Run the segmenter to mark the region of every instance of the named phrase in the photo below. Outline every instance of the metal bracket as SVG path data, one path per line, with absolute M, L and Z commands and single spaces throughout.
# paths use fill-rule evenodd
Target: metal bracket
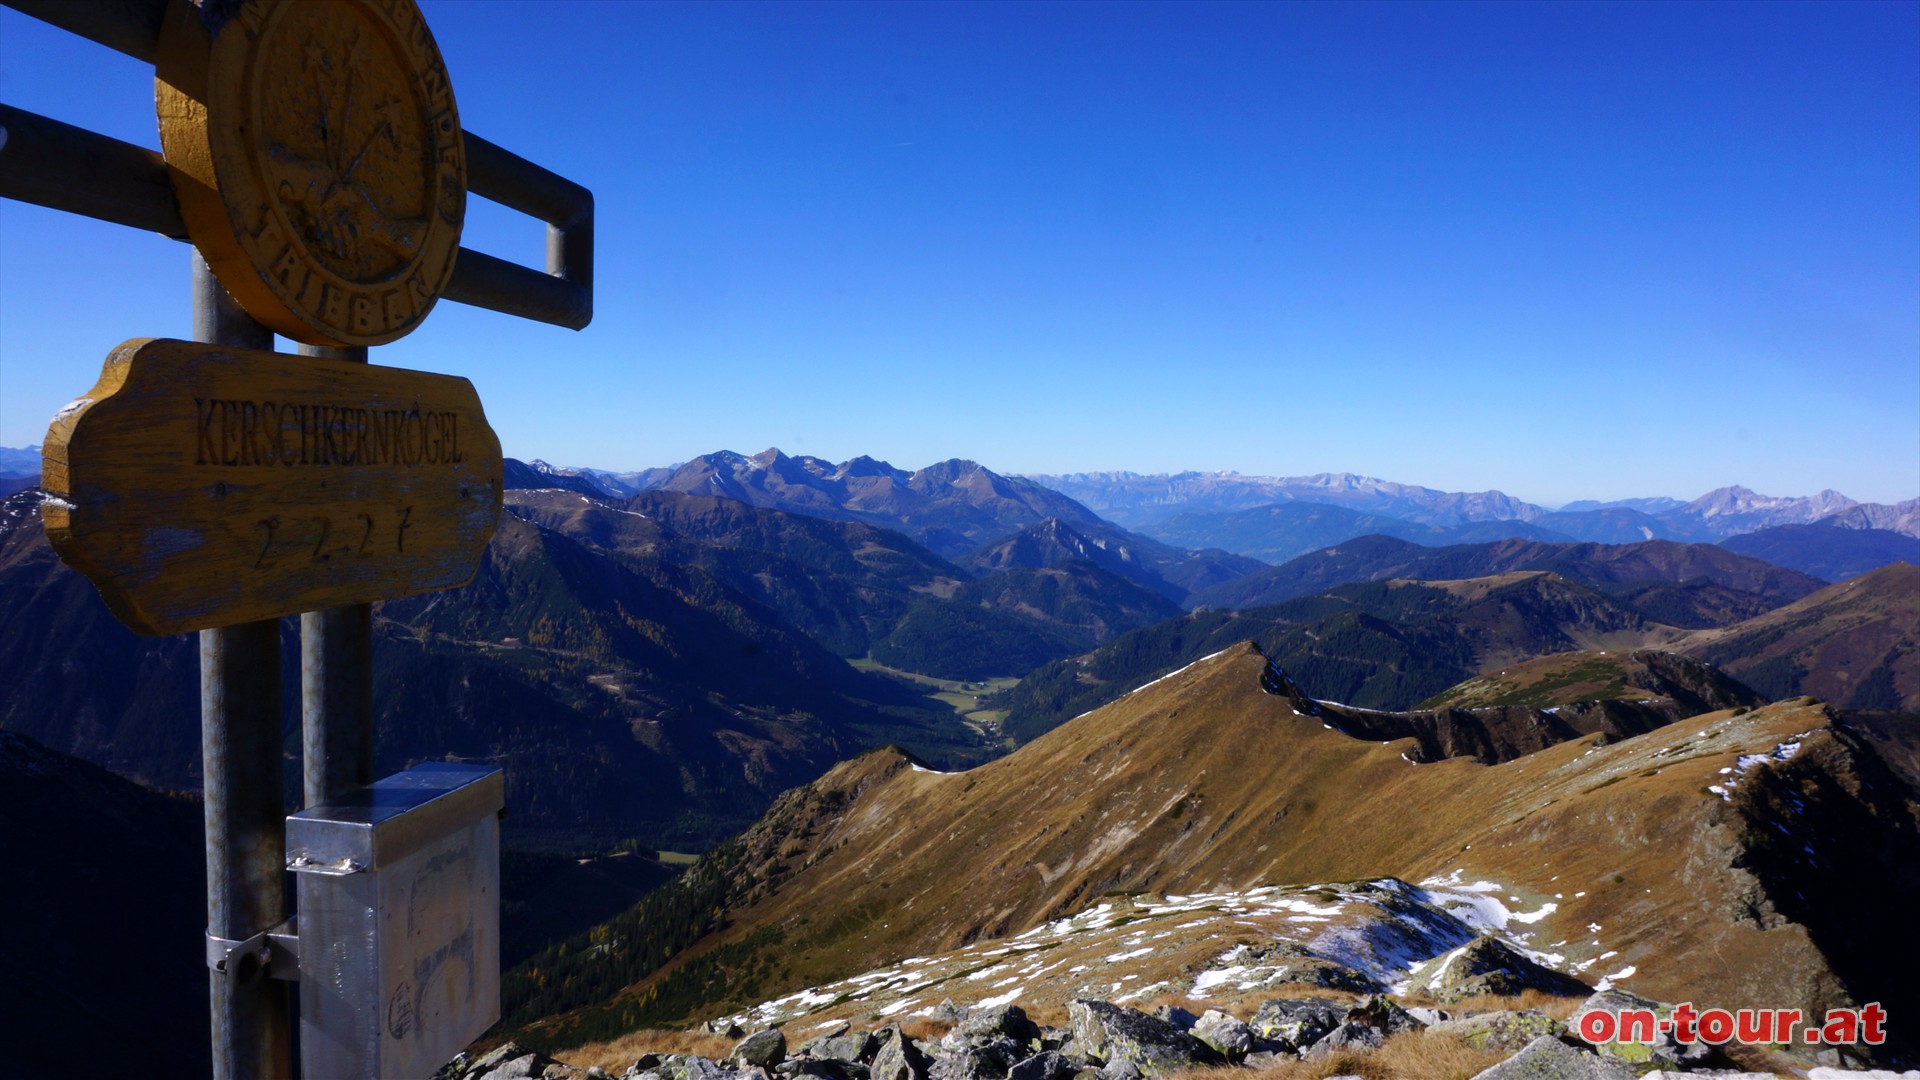
M 300 973 L 297 916 L 292 916 L 278 926 L 240 941 L 216 937 L 209 932 L 205 935 L 207 965 L 214 972 L 233 976 L 241 984 L 253 982 L 262 976 L 284 981 L 299 981 Z

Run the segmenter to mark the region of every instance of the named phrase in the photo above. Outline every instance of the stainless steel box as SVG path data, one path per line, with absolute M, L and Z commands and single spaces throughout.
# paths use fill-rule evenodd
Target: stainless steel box
M 288 868 L 297 873 L 302 1071 L 309 1080 L 344 1078 L 428 1078 L 500 1017 L 499 976 L 499 816 L 504 806 L 503 773 L 494 767 L 429 763 L 377 781 L 330 805 L 311 808 L 286 819 Z

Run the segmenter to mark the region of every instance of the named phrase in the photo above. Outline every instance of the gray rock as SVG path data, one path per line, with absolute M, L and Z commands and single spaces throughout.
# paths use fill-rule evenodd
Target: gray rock
M 1377 1028 L 1385 1035 L 1399 1034 L 1423 1029 L 1426 1025 L 1414 1017 L 1397 1003 L 1382 995 L 1372 995 L 1349 1007 L 1345 1017 L 1346 1022 L 1362 1024 Z
M 1476 1075 L 1472 1080 L 1635 1080 L 1636 1072 L 1623 1062 L 1602 1057 L 1590 1051 L 1579 1049 L 1551 1036 L 1540 1036 L 1512 1057 Z
M 1198 1018 L 1188 1010 L 1179 1006 L 1163 1004 L 1157 1007 L 1152 1015 L 1157 1018 L 1167 1022 L 1184 1031 L 1191 1031 L 1197 1022 Z
M 947 1039 L 983 1043 L 999 1038 L 1005 1038 L 1024 1048 L 1038 1045 L 1041 1039 L 1041 1031 L 1018 1005 L 1004 1004 L 990 1008 L 971 1010 L 955 1030 L 948 1035 Z
M 1207 1010 L 1192 1027 L 1192 1035 L 1218 1051 L 1231 1062 L 1237 1062 L 1245 1058 L 1253 1047 L 1253 1032 L 1245 1022 L 1217 1010 Z
M 957 1029 L 942 1040 L 939 1051 L 931 1064 L 930 1073 L 931 1080 L 1002 1080 L 1016 1063 L 1031 1055 L 1032 1048 L 1003 1035 L 966 1035 Z
M 1448 1035 L 1479 1049 L 1512 1053 L 1521 1050 L 1534 1039 L 1544 1035 L 1563 1037 L 1569 1032 L 1565 1024 L 1535 1010 L 1482 1013 L 1456 1020 L 1441 1021 L 1430 1026 L 1432 1032 Z
M 474 1075 L 496 1069 L 506 1062 L 534 1052 L 510 1040 L 495 1048 L 479 1058 L 465 1063 L 464 1072 L 468 1075 Z M 455 1062 L 460 1062 L 467 1056 L 463 1053 L 456 1058 Z
M 530 1050 L 520 1056 L 505 1061 L 490 1069 L 482 1071 L 471 1071 L 468 1075 L 475 1080 L 523 1080 L 527 1078 L 540 1076 L 544 1072 L 547 1061 L 540 1055 Z
M 733 1047 L 728 1059 L 765 1069 L 774 1067 L 786 1058 L 787 1044 L 784 1033 L 777 1028 L 768 1028 L 748 1036 Z
M 1068 1007 L 1076 1047 L 1090 1059 L 1103 1062 L 1099 1075 L 1105 1080 L 1138 1080 L 1143 1077 L 1155 1077 L 1200 1065 L 1223 1064 L 1225 1059 L 1218 1051 L 1169 1023 L 1140 1012 L 1099 1001 L 1075 1000 Z
M 1263 1001 L 1248 1025 L 1257 1037 L 1277 1043 L 1280 1050 L 1296 1051 L 1309 1047 L 1345 1020 L 1346 1005 L 1318 998 L 1282 998 Z
M 1299 1060 L 1296 1056 L 1271 1050 L 1257 1050 L 1248 1054 L 1242 1063 L 1250 1069 L 1263 1070 L 1276 1068 L 1285 1063 Z
M 870 1080 L 928 1080 L 930 1063 L 915 1041 L 905 1035 L 897 1025 L 881 1030 L 878 1039 L 878 1047 L 870 1066 Z
M 1078 1071 L 1072 1062 L 1062 1054 L 1054 1051 L 1045 1051 L 1017 1063 L 1008 1071 L 1007 1080 L 1073 1080 Z
M 1451 1014 L 1445 1010 L 1425 1007 L 1408 1008 L 1407 1013 L 1428 1026 L 1449 1021 L 1453 1018 Z
M 869 1080 L 869 1071 L 867 1066 L 858 1062 L 829 1057 L 790 1057 L 775 1067 L 775 1074 L 782 1077 L 818 1077 L 824 1080 Z M 702 1080 L 702 1078 L 687 1078 L 687 1080 Z
M 1678 1070 L 1703 1061 L 1713 1053 L 1713 1047 L 1702 1042 L 1680 1043 L 1671 1032 L 1659 1032 L 1657 1028 L 1652 1033 L 1632 1032 L 1637 1036 L 1651 1034 L 1652 1041 L 1618 1039 L 1593 1045 L 1600 1054 L 1633 1065 L 1636 1073 L 1657 1069 Z M 1594 993 L 1578 1007 L 1567 1022 L 1568 1029 L 1577 1038 L 1581 1038 L 1581 1018 L 1591 1012 L 1601 1011 L 1613 1014 L 1617 1018 L 1625 1010 L 1648 1010 L 1661 1020 L 1671 1016 L 1671 1006 L 1621 990 L 1615 989 Z
M 794 1057 L 813 1058 L 817 1061 L 872 1061 L 875 1046 L 872 1034 L 864 1031 L 847 1031 L 837 1034 L 828 1034 L 808 1041 Z
M 1385 1033 L 1379 1028 L 1370 1024 L 1354 1022 L 1343 1022 L 1314 1043 L 1303 1055 L 1310 1060 L 1317 1060 L 1339 1051 L 1367 1051 L 1378 1048 L 1385 1042 Z
M 1709 1069 L 1685 1072 L 1656 1071 L 1643 1075 L 1639 1080 L 1777 1080 L 1777 1073 L 1758 1073 L 1735 1070 L 1723 1070 Z M 1900 1074 L 1887 1072 L 1866 1074 L 1848 1072 L 1833 1074 L 1832 1080 L 1881 1080 L 1896 1080 Z M 1819 1070 L 1809 1074 L 1810 1078 L 1818 1078 Z M 1910 1073 L 1909 1076 L 1920 1077 L 1920 1073 Z
M 662 1056 L 659 1063 L 651 1071 L 667 1080 L 733 1080 L 732 1071 L 710 1059 L 696 1055 L 671 1054 Z

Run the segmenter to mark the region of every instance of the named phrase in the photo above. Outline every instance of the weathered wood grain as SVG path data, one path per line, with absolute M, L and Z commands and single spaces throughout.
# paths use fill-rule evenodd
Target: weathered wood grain
M 117 617 L 141 634 L 172 634 L 459 586 L 470 579 L 497 523 L 502 497 L 502 451 L 468 379 L 400 369 L 163 339 L 135 339 L 113 350 L 94 389 L 55 416 L 44 444 L 42 516 L 50 542 L 63 560 L 91 579 Z

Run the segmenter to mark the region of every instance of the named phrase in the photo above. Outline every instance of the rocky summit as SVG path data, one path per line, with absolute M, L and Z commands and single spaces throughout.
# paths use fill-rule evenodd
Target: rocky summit
M 1807 1065 L 1771 1052 L 1701 1046 L 1593 1044 L 1582 1040 L 1566 1025 L 1540 1012 L 1492 1008 L 1457 1016 L 1429 1007 L 1408 1011 L 1388 997 L 1265 999 L 1245 1019 L 1213 1008 L 1202 1015 L 1165 1003 L 1150 1012 L 1094 998 L 1073 999 L 1057 1025 L 1037 1021 L 1015 1004 L 943 1005 L 940 1021 L 907 1026 L 896 1020 L 863 1031 L 835 1022 L 804 1043 L 793 1044 L 777 1026 L 744 1033 L 730 1022 L 710 1025 L 714 1039 L 737 1039 L 730 1049 L 708 1056 L 669 1049 L 628 1052 L 605 1046 L 583 1047 L 552 1057 L 511 1041 L 475 1058 L 463 1055 L 441 1071 L 436 1080 L 796 1080 L 1148 1080 L 1194 1076 L 1261 1075 L 1431 1080 L 1634 1080 L 1688 1077 L 1697 1080 L 1765 1080 L 1776 1077 L 1920 1077 L 1920 1073 Z M 1560 1011 L 1668 1006 L 1633 997 L 1604 993 L 1566 1000 Z
M 1428 757 L 1418 731 L 1362 726 L 1297 692 L 1254 647 L 1241 645 L 1141 687 L 989 764 L 944 774 L 893 750 L 866 754 L 787 796 L 734 846 L 695 869 L 688 881 L 723 881 L 713 930 L 665 964 L 626 952 L 626 927 L 538 960 L 510 978 L 532 1036 L 553 1047 L 584 1044 L 608 1032 L 713 1019 L 744 1029 L 936 1023 L 949 1007 L 1015 1005 L 1064 1028 L 1076 1000 L 1135 1010 L 1171 1001 L 1195 1013 L 1218 1009 L 1272 1040 L 1282 1020 L 1333 1030 L 1360 1020 L 1259 1015 L 1265 1000 L 1392 994 L 1400 1007 L 1450 1011 L 1493 998 L 1515 1006 L 1607 989 L 1723 1007 L 1833 1008 L 1879 1000 L 1895 1016 L 1914 1006 L 1910 981 L 1879 928 L 1901 925 L 1920 896 L 1920 837 L 1912 788 L 1846 720 L 1808 699 L 1722 709 L 1642 732 L 1552 732 L 1508 755 Z M 539 1012 L 534 979 L 626 983 L 602 1002 Z M 1553 1025 L 1526 1017 L 1473 1034 L 1483 1047 L 1521 1048 Z M 1829 867 L 1870 874 L 1877 888 L 1845 887 Z M 1343 1054 L 1372 1038 L 1347 1027 Z

